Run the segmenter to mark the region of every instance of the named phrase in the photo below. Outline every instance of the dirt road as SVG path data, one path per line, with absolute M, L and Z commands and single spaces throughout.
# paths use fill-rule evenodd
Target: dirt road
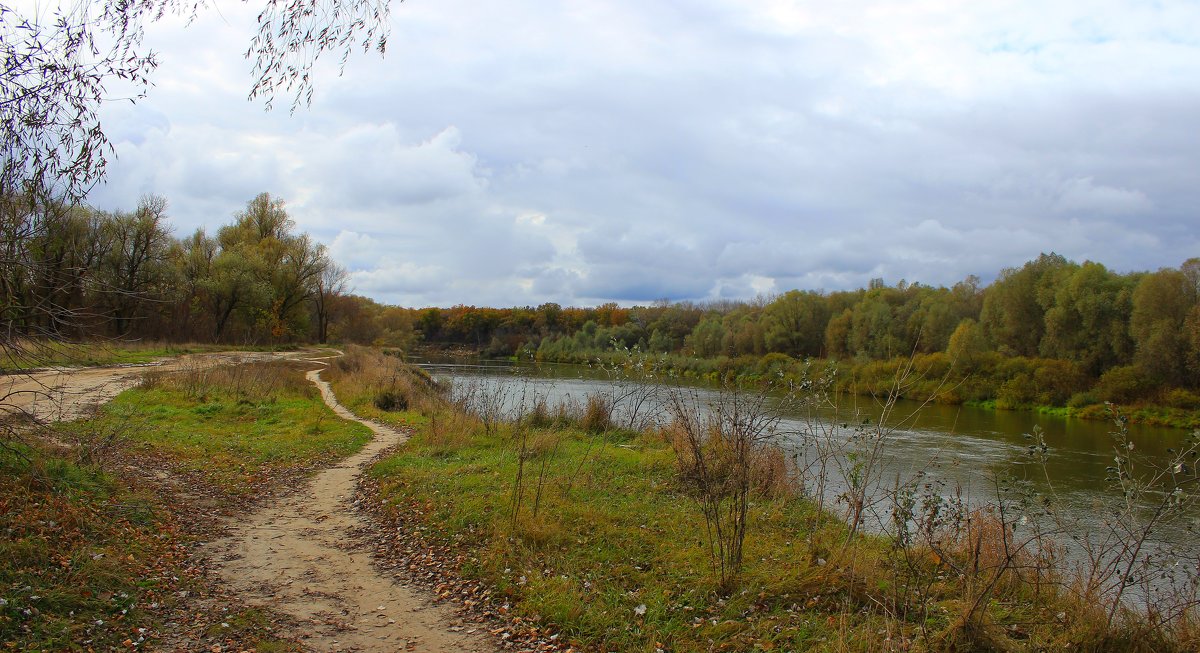
M 157 363 L 114 367 L 48 369 L 27 373 L 0 375 L 0 411 L 11 414 L 22 413 L 43 422 L 68 421 L 82 417 L 91 409 L 110 400 L 122 391 L 137 384 L 142 374 L 149 370 L 168 370 L 228 364 L 238 364 L 275 358 L 278 354 L 262 352 L 223 352 L 210 354 L 193 354 Z
M 328 385 L 315 370 L 306 377 L 320 388 L 324 400 L 343 418 L 359 421 L 370 427 L 376 436 L 360 452 L 318 473 L 306 486 L 231 523 L 227 536 L 203 547 L 200 553 L 240 600 L 294 617 L 299 626 L 289 634 L 313 651 L 371 651 L 487 652 L 496 651 L 482 627 L 459 620 L 451 609 L 435 605 L 425 591 L 400 585 L 374 568 L 370 549 L 353 536 L 367 530 L 369 526 L 350 501 L 364 466 L 380 452 L 405 440 L 404 433 L 359 419 L 337 403 Z M 49 371 L 0 377 L 0 395 L 9 412 L 23 412 L 44 421 L 76 419 L 135 383 L 147 369 L 167 370 L 297 356 L 253 352 L 192 355 L 157 365 Z
M 297 618 L 302 631 L 294 634 L 316 651 L 494 651 L 483 629 L 458 621 L 450 609 L 433 605 L 425 592 L 402 586 L 375 570 L 369 548 L 351 537 L 368 526 L 350 502 L 363 467 L 380 452 L 407 439 L 404 433 L 358 418 L 338 404 L 328 384 L 313 370 L 306 377 L 320 388 L 323 398 L 339 416 L 366 424 L 376 436 L 358 453 L 319 473 L 306 488 L 264 507 L 233 526 L 229 536 L 210 545 L 207 550 L 226 582 L 250 604 L 264 605 Z

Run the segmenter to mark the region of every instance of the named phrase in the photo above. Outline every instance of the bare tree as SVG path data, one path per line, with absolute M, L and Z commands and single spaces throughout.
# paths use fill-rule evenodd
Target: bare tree
M 81 200 L 103 176 L 113 149 L 106 136 L 97 111 L 102 102 L 118 99 L 136 101 L 146 94 L 159 61 L 142 44 L 145 26 L 170 13 L 194 17 L 209 4 L 201 0 L 82 0 L 76 3 L 63 3 L 48 14 L 0 3 L 0 179 L 0 194 L 40 199 L 41 194 L 71 203 Z M 386 51 L 390 0 L 318 0 L 300 3 L 265 0 L 257 19 L 259 28 L 244 55 L 254 63 L 249 98 L 263 97 L 269 107 L 277 93 L 293 94 L 292 109 L 311 101 L 313 88 L 311 69 L 324 54 L 339 53 L 343 64 L 354 49 Z
M 332 261 L 328 261 L 317 278 L 315 291 L 313 295 L 313 306 L 317 321 L 317 338 L 319 343 L 326 344 L 328 337 L 328 332 L 334 299 L 349 292 L 348 272 L 344 267 Z

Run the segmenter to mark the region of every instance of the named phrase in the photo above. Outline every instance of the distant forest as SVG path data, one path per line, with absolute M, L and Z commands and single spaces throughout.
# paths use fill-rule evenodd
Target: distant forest
M 1056 254 L 1043 254 L 1019 267 L 1005 269 L 986 287 L 973 275 L 949 288 L 875 279 L 864 289 L 831 292 L 798 290 L 745 302 L 661 302 L 628 308 L 611 303 L 589 308 L 559 306 L 414 308 L 387 306 L 351 293 L 346 271 L 330 259 L 324 247 L 296 230 L 281 201 L 262 193 L 212 235 L 201 230 L 179 238 L 171 234 L 163 198 L 146 197 L 131 211 L 104 212 L 85 207 L 26 202 L 20 197 L 0 198 L 0 323 L 8 337 L 113 338 L 259 345 L 301 342 L 350 342 L 410 349 L 419 346 L 465 349 L 485 355 L 582 363 L 620 348 L 661 356 L 682 371 L 699 376 L 761 376 L 807 359 L 842 361 L 851 390 L 874 390 L 886 375 L 887 362 L 918 356 L 931 376 L 946 368 L 973 380 L 940 395 L 944 401 L 996 401 L 1001 407 L 1147 401 L 1186 409 L 1200 406 L 1200 257 L 1152 272 L 1117 273 L 1096 262 L 1076 263 Z
M 564 308 L 554 304 L 506 309 L 468 307 L 406 309 L 406 318 L 391 317 L 394 324 L 411 324 L 411 342 L 464 346 L 488 355 L 565 362 L 584 362 L 615 348 L 659 354 L 675 369 L 698 376 L 761 377 L 768 373 L 794 373 L 798 360 L 819 359 L 842 361 L 844 387 L 858 393 L 886 391 L 900 360 L 915 359 L 930 382 L 913 385 L 912 396 L 930 391 L 947 403 L 992 402 L 1003 408 L 1149 402 L 1191 410 L 1200 408 L 1200 348 L 1200 258 L 1153 272 L 1116 273 L 1095 262 L 1076 263 L 1051 252 L 1017 267 L 1006 269 L 987 287 L 971 276 L 949 288 L 900 281 L 894 287 L 877 278 L 864 289 L 830 292 L 793 290 L 774 297 L 745 302 L 669 303 L 623 308 L 611 303 L 593 308 Z

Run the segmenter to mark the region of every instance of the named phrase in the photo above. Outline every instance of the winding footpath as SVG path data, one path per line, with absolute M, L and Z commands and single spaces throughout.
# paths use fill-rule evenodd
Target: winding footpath
M 493 653 L 496 649 L 484 627 L 461 621 L 449 607 L 435 605 L 429 592 L 407 587 L 374 568 L 371 548 L 357 535 L 370 532 L 370 526 L 351 501 L 364 467 L 381 452 L 406 440 L 405 433 L 359 418 L 338 403 L 328 383 L 320 379 L 320 369 L 306 373 L 338 416 L 364 424 L 374 432 L 374 438 L 357 453 L 321 471 L 306 485 L 228 525 L 227 535 L 202 547 L 199 553 L 242 602 L 292 617 L 296 626 L 286 633 L 312 651 L 394 652 L 399 651 Z M 279 358 L 278 354 L 255 352 L 189 355 L 154 365 L 44 371 L 0 377 L 0 395 L 5 413 L 22 414 L 44 422 L 77 419 L 138 382 L 146 367 L 166 371 Z M 304 359 L 324 366 L 323 359 Z
M 324 400 L 340 417 L 364 424 L 374 432 L 374 438 L 358 453 L 318 473 L 308 486 L 254 512 L 232 527 L 228 536 L 208 545 L 203 554 L 214 562 L 223 580 L 250 605 L 262 605 L 296 618 L 300 631 L 291 634 L 316 651 L 400 651 L 495 652 L 484 629 L 460 621 L 451 609 L 433 604 L 427 593 L 398 584 L 394 579 L 382 575 L 373 565 L 370 547 L 352 535 L 370 527 L 351 502 L 357 483 L 367 464 L 383 451 L 408 439 L 404 433 L 355 416 L 337 401 L 328 383 L 320 378 L 320 370 L 312 370 L 305 377 L 319 388 Z

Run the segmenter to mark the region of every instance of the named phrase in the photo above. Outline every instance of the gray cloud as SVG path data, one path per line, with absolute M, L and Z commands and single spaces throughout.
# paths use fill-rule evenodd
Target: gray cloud
M 1157 6 L 1098 0 L 1099 5 L 982 2 L 955 8 L 868 2 L 812 4 L 773 0 L 754 5 L 714 0 L 687 5 L 589 1 L 559 5 L 523 0 L 493 6 L 449 1 L 396 5 L 389 57 L 354 56 L 341 78 L 332 62 L 321 66 L 314 106 L 291 115 L 243 101 L 249 82 L 239 51 L 253 27 L 253 7 L 223 7 L 224 22 L 206 13 L 195 26 L 154 25 L 147 37 L 164 58 L 157 86 L 142 104 L 104 107 L 120 158 L 94 201 L 107 208 L 133 205 L 144 191 L 167 195 L 179 230 L 218 226 L 261 190 L 286 198 L 292 216 L 352 269 L 357 292 L 402 304 L 522 304 L 746 297 L 798 287 L 832 289 L 863 286 L 872 276 L 937 284 L 993 274 L 1049 250 L 1127 270 L 1176 265 L 1196 252 L 1200 134 L 1193 125 L 1200 108 L 1200 8 L 1180 3 Z

